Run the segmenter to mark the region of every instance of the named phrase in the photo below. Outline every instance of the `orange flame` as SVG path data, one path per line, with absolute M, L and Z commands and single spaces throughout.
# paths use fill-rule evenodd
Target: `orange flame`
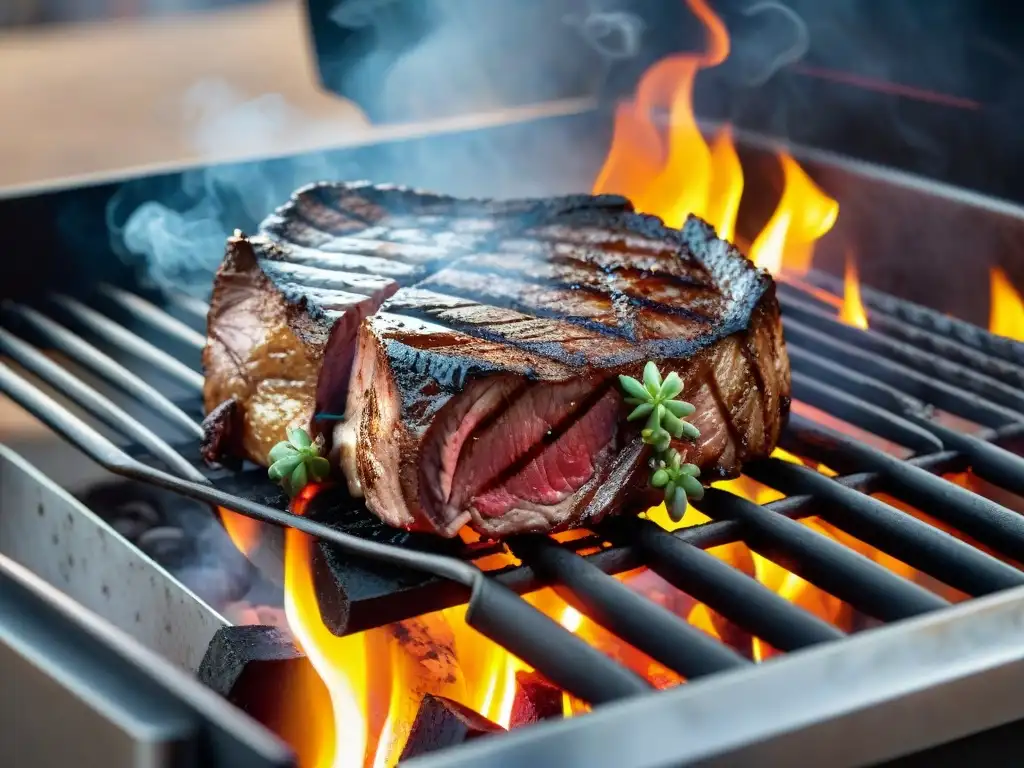
M 505 727 L 512 727 L 519 672 L 533 672 L 528 665 L 471 629 L 465 622 L 465 605 L 338 639 L 327 629 L 319 611 L 312 575 L 310 538 L 292 529 L 285 533 L 285 589 L 288 624 L 323 684 L 306 688 L 307 702 L 289 698 L 282 707 L 304 711 L 316 708 L 305 729 L 285 728 L 304 768 L 379 766 L 393 765 L 399 758 L 423 695 L 428 693 L 453 699 Z M 733 238 L 745 179 L 728 125 L 707 145 L 692 110 L 693 83 L 699 70 L 722 63 L 730 49 L 725 27 L 703 0 L 687 0 L 690 8 L 704 22 L 708 40 L 706 53 L 671 56 L 652 67 L 643 77 L 633 100 L 617 108 L 613 143 L 593 190 L 628 195 L 640 210 L 662 216 L 670 225 L 679 225 L 691 211 L 710 221 L 724 237 Z M 756 264 L 771 271 L 806 272 L 815 241 L 830 230 L 838 214 L 838 204 L 819 189 L 788 154 L 779 154 L 785 183 L 778 207 L 750 249 Z M 709 551 L 801 607 L 846 629 L 850 619 L 850 607 L 738 542 Z M 680 684 L 680 677 L 630 647 L 572 607 L 550 588 L 526 596 L 530 602 L 570 631 L 660 687 Z M 776 652 L 766 644 L 748 636 L 710 608 L 669 587 L 661 591 L 648 571 L 620 575 L 623 582 L 678 613 L 699 628 L 763 661 Z M 913 576 L 912 570 L 818 519 L 801 522 L 904 575 Z M 745 477 L 714 484 L 762 504 L 782 498 L 782 494 Z M 646 512 L 648 518 L 671 530 L 709 521 L 698 509 L 690 508 L 679 523 L 671 522 L 663 505 Z M 843 320 L 858 323 L 852 313 L 860 304 L 856 265 L 848 260 Z M 225 525 L 240 548 L 252 547 L 255 537 L 245 535 L 246 523 L 225 512 Z M 772 456 L 834 476 L 832 469 L 777 449 Z M 588 711 L 588 706 L 563 693 L 562 708 L 566 716 Z M 518 562 L 505 552 L 487 556 L 487 569 Z M 663 132 L 654 119 L 657 111 L 668 112 L 669 128 Z M 310 489 L 295 503 L 298 513 L 315 490 Z M 1017 297 L 1018 318 L 1024 318 L 1024 309 Z
M 814 242 L 831 230 L 838 216 L 838 203 L 820 190 L 792 157 L 783 151 L 779 156 L 784 176 L 784 190 L 775 211 L 750 248 L 750 256 L 756 265 L 776 275 L 785 269 L 799 275 L 806 274 L 811 264 Z
M 261 535 L 261 523 L 251 518 L 235 513 L 223 508 L 218 508 L 218 512 L 225 530 L 235 547 L 245 555 L 249 555 L 255 550 L 259 543 Z
M 709 148 L 696 119 L 692 104 L 693 87 L 698 70 L 719 65 L 729 54 L 729 39 L 724 25 L 703 0 L 686 0 L 689 7 L 705 26 L 708 41 L 706 53 L 669 56 L 652 66 L 641 79 L 634 98 L 617 106 L 612 145 L 592 188 L 595 193 L 618 193 L 630 198 L 639 211 L 659 215 L 668 225 L 679 227 L 691 212 L 710 222 L 724 239 L 734 240 L 736 220 L 744 186 L 743 172 L 729 125 L 718 132 Z M 780 153 L 785 185 L 775 212 L 751 247 L 751 259 L 758 265 L 777 275 L 784 268 L 803 275 L 809 268 L 815 241 L 831 230 L 838 214 L 838 204 L 817 187 L 789 154 Z M 655 113 L 669 111 L 667 137 L 658 127 Z
M 638 210 L 659 215 L 671 226 L 680 226 L 690 212 L 695 213 L 711 222 L 719 232 L 732 234 L 743 185 L 742 172 L 729 129 L 722 130 L 710 148 L 703 138 L 692 108 L 692 91 L 697 71 L 718 65 L 729 55 L 729 39 L 724 25 L 703 0 L 688 0 L 687 4 L 704 24 L 709 40 L 705 54 L 686 54 L 667 57 L 650 68 L 640 81 L 635 98 L 617 107 L 612 145 L 593 186 L 594 193 L 617 193 L 631 198 Z M 668 109 L 670 130 L 666 142 L 655 122 L 655 112 Z
M 838 318 L 845 323 L 863 329 L 868 329 L 868 322 L 865 310 L 861 300 L 860 289 L 860 283 L 855 260 L 849 253 L 846 259 L 844 278 L 844 299 Z
M 1024 301 L 1004 272 L 999 267 L 991 267 L 990 272 L 990 317 L 989 328 L 992 333 L 1018 341 L 1024 341 Z

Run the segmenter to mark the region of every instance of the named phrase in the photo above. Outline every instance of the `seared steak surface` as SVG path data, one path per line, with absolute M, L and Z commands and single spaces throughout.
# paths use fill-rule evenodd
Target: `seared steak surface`
M 260 236 L 246 237 L 238 233 L 228 241 L 225 257 L 215 279 L 208 319 L 208 342 L 204 353 L 206 429 L 204 456 L 211 462 L 234 456 L 267 465 L 269 450 L 295 426 L 327 434 L 343 414 L 358 325 L 400 286 L 415 284 L 450 261 L 485 245 L 500 234 L 512 233 L 581 206 L 617 209 L 629 204 L 617 197 L 571 196 L 544 200 L 498 201 L 461 200 L 394 187 L 359 184 L 315 184 L 297 191 L 292 200 L 263 223 Z
M 232 244 L 216 284 L 207 355 L 207 409 L 233 396 L 237 406 L 222 411 L 245 415 L 241 441 L 247 456 L 260 461 L 289 425 L 308 424 L 329 432 L 351 491 L 388 524 L 453 536 L 466 523 L 486 537 L 560 529 L 591 522 L 624 506 L 648 502 L 646 451 L 634 425 L 627 425 L 617 374 L 639 375 L 646 361 L 654 360 L 663 372 L 677 370 L 686 383 L 682 396 L 698 408 L 690 420 L 702 433 L 696 442 L 676 441 L 685 461 L 700 465 L 705 481 L 736 475 L 744 461 L 770 454 L 777 441 L 790 396 L 789 370 L 773 282 L 701 220 L 692 217 L 680 232 L 633 211 L 624 198 L 579 196 L 545 201 L 461 201 L 403 190 L 338 184 L 305 188 L 264 225 L 261 237 L 235 240 L 234 249 L 253 254 L 249 261 L 232 259 Z M 377 279 L 372 287 L 326 283 L 331 273 Z

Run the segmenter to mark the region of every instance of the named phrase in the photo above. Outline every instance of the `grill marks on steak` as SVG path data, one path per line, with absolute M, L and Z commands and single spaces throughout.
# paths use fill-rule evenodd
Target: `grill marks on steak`
M 359 368 L 350 394 L 347 423 L 339 427 L 336 438 L 352 492 L 364 494 L 371 509 L 392 524 L 452 535 L 466 523 L 485 536 L 571 527 L 615 511 L 629 495 L 645 495 L 646 479 L 629 489 L 605 487 L 612 479 L 644 476 L 643 451 L 632 428 L 624 429 L 622 402 L 615 382 L 618 373 L 637 375 L 648 358 L 680 371 L 686 384 L 683 396 L 697 404 L 701 440 L 676 446 L 710 477 L 736 475 L 743 461 L 769 454 L 777 440 L 790 385 L 775 294 L 769 279 L 697 218 L 689 220 L 683 233 L 667 229 L 656 219 L 625 212 L 576 210 L 497 241 L 491 251 L 468 254 L 410 288 L 402 288 L 360 327 Z
M 251 239 L 238 235 L 229 240 L 226 255 L 215 281 L 208 322 L 208 344 L 204 356 L 204 404 L 209 415 L 204 455 L 211 462 L 230 452 L 266 465 L 269 448 L 285 437 L 288 427 L 303 427 L 315 434 L 344 412 L 358 324 L 400 286 L 413 284 L 493 238 L 517 232 L 556 213 L 583 205 L 617 211 L 629 205 L 623 198 L 575 196 L 542 201 L 530 200 L 502 202 L 465 200 L 364 184 L 311 185 L 297 192 L 291 201 L 262 224 L 262 234 Z
M 293 426 L 310 429 L 314 413 L 342 413 L 353 359 L 353 343 L 360 320 L 374 312 L 399 285 L 389 278 L 346 271 L 344 259 L 337 259 L 334 270 L 289 262 L 289 252 L 260 237 L 246 238 L 239 234 L 229 239 L 226 255 L 216 277 L 208 320 L 208 340 L 202 357 L 205 371 L 204 403 L 211 420 L 203 424 L 210 439 L 204 440 L 206 460 L 218 462 L 226 451 L 266 465 L 269 451 Z M 231 441 L 211 437 L 231 434 Z M 235 403 L 229 408 L 221 407 L 227 402 Z
M 647 497 L 645 450 L 632 425 L 625 427 L 617 374 L 638 375 L 647 359 L 684 376 L 683 397 L 698 405 L 693 420 L 702 433 L 697 443 L 676 446 L 709 477 L 735 475 L 743 461 L 768 454 L 775 445 L 788 404 L 789 368 L 782 342 L 778 307 L 770 280 L 702 221 L 691 218 L 682 231 L 667 229 L 657 218 L 635 214 L 623 198 L 578 196 L 544 201 L 464 201 L 395 188 L 337 184 L 308 187 L 262 226 L 268 237 L 285 241 L 264 276 L 284 286 L 283 294 L 310 296 L 303 308 L 310 316 L 331 291 L 348 290 L 330 276 L 332 269 L 404 286 L 359 324 L 344 420 L 334 428 L 335 449 L 353 494 L 365 496 L 368 507 L 389 524 L 453 536 L 466 523 L 485 536 L 561 529 L 592 521 Z M 345 386 L 337 376 L 329 387 L 319 384 L 338 402 Z

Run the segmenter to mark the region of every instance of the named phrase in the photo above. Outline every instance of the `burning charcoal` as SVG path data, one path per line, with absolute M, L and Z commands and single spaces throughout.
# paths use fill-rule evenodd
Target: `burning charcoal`
M 511 712 L 510 727 L 514 728 L 534 723 L 540 720 L 563 716 L 562 691 L 536 673 L 521 671 L 516 673 L 516 692 Z
M 505 732 L 503 728 L 470 709 L 448 699 L 428 694 L 424 697 L 399 762 L 421 755 L 448 747 L 457 745 L 474 738 L 494 732 Z
M 307 663 L 303 654 L 291 643 L 289 635 L 274 627 L 256 625 L 223 627 L 215 634 L 208 647 L 197 674 L 200 681 L 240 708 L 253 714 L 252 709 L 268 698 L 273 699 L 283 675 L 288 674 L 287 667 Z
M 82 497 L 83 503 L 98 514 L 128 540 L 134 542 L 145 532 L 152 528 L 165 524 L 166 517 L 155 493 L 150 489 L 139 484 L 120 482 L 106 483 L 91 487 Z
M 135 541 L 146 531 L 159 525 L 161 521 L 161 516 L 159 510 L 149 502 L 142 500 L 134 500 L 126 502 L 118 507 L 109 521 L 116 531 L 130 541 Z
M 185 534 L 180 528 L 169 526 L 156 526 L 140 534 L 135 543 L 141 550 L 158 563 L 172 569 L 179 567 L 185 560 L 187 556 L 187 544 Z

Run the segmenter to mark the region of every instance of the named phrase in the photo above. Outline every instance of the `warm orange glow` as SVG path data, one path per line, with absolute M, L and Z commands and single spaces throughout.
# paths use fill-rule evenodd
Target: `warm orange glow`
M 860 289 L 860 283 L 856 263 L 854 257 L 848 253 L 846 260 L 844 279 L 844 299 L 838 318 L 845 323 L 863 329 L 868 329 L 868 322 L 865 310 L 861 300 Z
M 707 51 L 702 54 L 682 54 L 665 58 L 650 68 L 642 77 L 633 100 L 617 107 L 612 146 L 593 187 L 595 193 L 618 193 L 629 197 L 640 211 L 657 214 L 672 226 L 680 226 L 690 212 L 700 215 L 714 225 L 723 236 L 732 238 L 743 184 L 741 167 L 728 127 L 720 133 L 709 148 L 697 123 L 692 107 L 693 84 L 698 70 L 720 64 L 729 54 L 729 39 L 724 25 L 703 0 L 688 0 L 689 7 L 704 24 L 707 35 Z M 657 126 L 655 113 L 668 110 L 668 136 Z
M 261 523 L 251 518 L 235 513 L 223 508 L 218 508 L 218 512 L 227 533 L 232 542 L 243 554 L 248 555 L 254 551 L 260 541 L 261 531 Z
M 992 333 L 1018 341 L 1024 341 L 1024 301 L 1003 270 L 993 266 L 990 270 L 990 319 L 989 328 Z
M 778 275 L 784 269 L 802 276 L 810 269 L 814 243 L 832 228 L 838 215 L 838 203 L 819 189 L 793 158 L 783 152 L 779 156 L 784 176 L 783 193 L 771 218 L 750 247 L 750 257 L 756 265 Z
M 310 718 L 306 730 L 294 728 L 296 718 L 286 718 L 279 730 L 293 744 L 304 768 L 348 768 L 393 766 L 398 761 L 424 694 L 443 696 L 471 708 L 503 727 L 510 728 L 517 687 L 516 674 L 521 671 L 533 672 L 529 666 L 465 624 L 465 605 L 341 638 L 330 633 L 320 616 L 311 570 L 312 544 L 306 535 L 289 528 L 285 535 L 285 608 L 293 635 L 322 682 L 319 690 L 314 689 L 309 702 L 292 698 L 281 707 L 304 713 L 314 702 L 321 717 Z M 571 630 L 614 655 L 622 653 L 619 660 L 643 674 L 655 672 L 675 685 L 679 680 L 637 652 L 612 645 L 613 638 L 547 588 L 527 596 L 529 602 Z M 568 716 L 589 711 L 589 707 L 563 693 L 563 713 Z M 316 489 L 307 489 L 296 501 L 294 509 L 299 514 Z
M 700 70 L 721 64 L 729 54 L 729 39 L 724 25 L 703 0 L 686 0 L 689 7 L 704 25 L 707 39 L 706 53 L 673 55 L 658 62 L 643 74 L 633 99 L 617 106 L 612 145 L 592 188 L 595 193 L 617 193 L 629 197 L 639 211 L 658 215 L 670 226 L 680 226 L 691 212 L 709 221 L 723 238 L 734 241 L 737 216 L 744 186 L 744 175 L 729 126 L 722 127 L 709 146 L 696 120 L 692 98 L 695 78 Z M 838 204 L 820 190 L 788 154 L 780 153 L 785 185 L 777 209 L 750 249 L 752 261 L 776 275 L 784 268 L 803 275 L 810 266 L 814 242 L 832 228 L 838 213 Z M 658 118 L 668 112 L 667 131 L 659 125 Z

